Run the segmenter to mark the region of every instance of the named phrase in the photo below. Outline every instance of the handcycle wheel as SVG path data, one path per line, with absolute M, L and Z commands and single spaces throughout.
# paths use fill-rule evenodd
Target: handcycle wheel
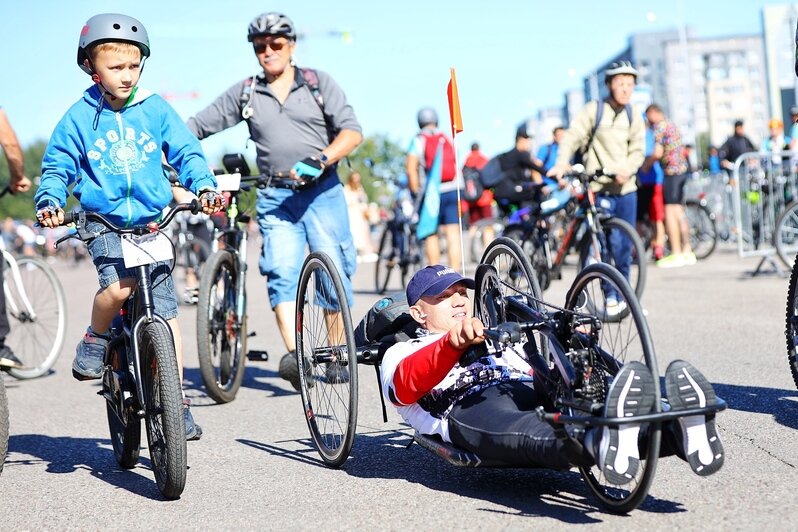
M 385 228 L 381 236 L 378 251 L 378 257 L 375 266 L 375 289 L 378 294 L 385 294 L 392 272 L 397 268 L 400 257 L 396 255 L 398 251 L 394 249 L 392 239 L 392 232 L 389 223 Z
M 495 267 L 497 276 L 486 276 L 485 281 L 479 283 L 475 290 L 474 315 L 489 327 L 495 327 L 508 320 L 504 301 L 509 297 L 525 296 L 526 303 L 533 308 L 540 310 L 542 306 L 542 294 L 536 276 L 527 256 L 516 242 L 506 237 L 499 237 L 489 244 L 480 262 Z M 535 343 L 544 359 L 548 358 L 548 344 L 544 336 L 537 332 L 532 333 Z M 489 311 L 490 307 L 498 310 L 495 312 Z
M 715 218 L 709 208 L 698 200 L 691 199 L 685 202 L 685 214 L 688 220 L 690 243 L 693 252 L 697 259 L 705 259 L 713 253 L 717 244 L 718 239 L 718 235 Z
M 7 454 L 9 435 L 9 417 L 7 397 L 4 381 L 4 378 L 0 374 L 0 474 L 2 473 L 5 459 Z
M 125 344 L 122 338 L 113 340 L 107 353 L 105 362 L 108 367 L 103 374 L 102 380 L 103 394 L 106 398 L 106 406 L 108 423 L 112 445 L 117 462 L 122 468 L 129 469 L 135 467 L 140 455 L 141 421 L 136 415 L 134 405 L 126 401 L 125 392 L 130 392 L 135 395 L 132 384 L 126 376 L 128 365 Z
M 628 282 L 633 287 L 638 299 L 642 298 L 647 276 L 647 264 L 645 248 L 636 230 L 629 223 L 622 219 L 613 216 L 602 218 L 601 223 L 603 234 L 600 235 L 599 240 L 601 262 L 605 263 L 618 268 L 612 246 L 614 240 L 610 237 L 618 233 L 631 244 L 631 255 L 628 276 Z M 580 251 L 579 270 L 584 269 L 588 265 L 597 261 L 593 248 L 593 240 L 588 232 L 580 245 Z
M 778 218 L 773 236 L 773 243 L 777 251 L 779 257 L 788 268 L 792 268 L 795 257 L 798 252 L 798 201 L 795 201 L 786 206 Z
M 599 330 L 592 333 L 597 335 L 591 376 L 608 387 L 612 378 L 624 364 L 635 360 L 647 365 L 654 377 L 655 400 L 652 412 L 661 412 L 659 375 L 653 343 L 645 317 L 636 295 L 627 281 L 615 268 L 603 263 L 594 263 L 579 272 L 567 294 L 565 306 L 568 310 L 596 316 L 602 322 Z M 579 469 L 583 478 L 591 491 L 608 510 L 625 514 L 637 507 L 646 497 L 655 473 L 660 448 L 661 428 L 659 424 L 653 423 L 641 430 L 640 449 L 640 466 L 634 478 L 627 484 L 621 486 L 613 485 L 597 466 Z M 608 291 L 614 292 L 628 307 L 629 311 L 624 318 L 606 321 L 606 295 Z
M 165 324 L 156 321 L 145 325 L 141 328 L 139 345 L 141 364 L 141 375 L 144 394 L 145 422 L 151 460 L 157 486 L 166 499 L 178 499 L 185 488 L 187 465 L 186 432 L 183 411 L 181 384 L 177 366 L 174 345 L 171 332 Z
M 502 221 L 494 217 L 479 219 L 472 227 L 474 228 L 469 231 L 470 236 L 469 248 L 470 258 L 472 262 L 478 262 L 490 242 L 485 242 L 486 235 L 490 236 L 490 231 L 494 232 L 491 241 L 504 232 L 504 225 Z
M 6 303 L 11 329 L 6 342 L 27 367 L 16 369 L 10 369 L 9 372 L 14 378 L 25 379 L 35 378 L 47 374 L 54 364 L 63 345 L 66 329 L 66 300 L 64 290 L 53 268 L 42 259 L 35 257 L 18 257 L 16 261 L 19 280 L 18 285 L 14 272 L 7 261 L 4 265 L 4 287 L 6 295 Z
M 206 265 L 205 274 L 200 281 L 197 316 L 197 342 L 200 371 L 207 393 L 216 403 L 226 403 L 234 400 L 244 377 L 246 358 L 246 316 L 238 316 L 237 287 L 240 273 L 235 263 L 236 259 L 230 252 L 222 250 L 212 255 Z M 246 314 L 246 301 L 242 308 Z
M 794 382 L 798 388 L 798 266 L 798 260 L 796 260 L 792 267 L 788 290 L 788 294 L 786 308 L 786 326 L 785 330 L 788 362 Z
M 301 271 L 296 303 L 296 348 L 300 380 L 300 392 L 306 419 L 311 437 L 324 463 L 332 467 L 340 467 L 348 457 L 354 440 L 357 418 L 357 354 L 348 300 L 338 270 L 330 257 L 324 253 L 314 252 L 307 257 Z

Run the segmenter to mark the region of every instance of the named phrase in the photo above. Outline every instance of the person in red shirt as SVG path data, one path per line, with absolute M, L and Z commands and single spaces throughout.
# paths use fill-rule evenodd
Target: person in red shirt
M 493 216 L 493 192 L 488 189 L 484 189 L 480 197 L 474 201 L 470 201 L 462 200 L 462 209 L 464 213 L 467 213 L 469 222 L 469 237 L 473 238 L 476 228 L 476 222 Z M 478 143 L 474 142 L 463 166 L 465 168 L 473 168 L 480 171 L 488 162 L 488 157 L 481 151 Z M 493 227 L 486 227 L 483 233 L 483 243 L 485 246 L 495 238 Z

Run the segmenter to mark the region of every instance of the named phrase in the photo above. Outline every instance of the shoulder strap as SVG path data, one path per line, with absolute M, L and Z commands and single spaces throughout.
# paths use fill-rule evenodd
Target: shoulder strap
M 315 69 L 308 68 L 299 68 L 300 72 L 314 99 L 318 105 L 323 115 L 328 136 L 328 141 L 331 143 L 337 135 L 338 131 L 333 124 L 331 115 L 330 117 L 326 111 L 323 96 L 320 90 L 320 85 L 318 75 Z

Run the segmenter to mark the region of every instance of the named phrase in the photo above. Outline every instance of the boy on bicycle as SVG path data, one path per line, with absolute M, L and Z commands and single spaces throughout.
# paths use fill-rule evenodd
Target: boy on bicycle
M 495 460 L 511 465 L 566 469 L 597 464 L 615 484 L 629 483 L 639 467 L 638 435 L 643 431 L 641 424 L 596 428 L 566 427 L 567 432 L 581 444 L 581 448 L 566 445 L 550 424 L 538 418 L 535 408 L 548 405 L 549 400 L 522 345 L 511 346 L 499 356 L 489 353 L 473 362 L 461 364 L 461 357 L 471 346 L 485 341 L 484 326 L 480 320 L 471 316 L 467 290 L 475 287 L 474 281 L 463 277 L 453 269 L 438 265 L 419 270 L 408 283 L 406 293 L 410 316 L 418 323 L 417 338 L 395 344 L 386 351 L 380 367 L 383 394 L 407 423 L 422 434 L 435 436 L 486 459 Z M 688 461 L 695 474 L 706 476 L 720 469 L 725 458 L 712 416 L 689 416 L 664 425 L 661 455 L 676 454 Z M 619 418 L 651 413 L 655 400 L 654 377 L 644 364 L 634 361 L 623 366 L 612 381 L 606 401 L 605 416 Z M 669 365 L 666 376 L 671 406 L 675 410 L 686 408 L 696 394 L 714 402 L 715 394 L 709 381 L 689 363 L 678 359 Z
M 62 224 L 69 186 L 74 183 L 73 193 L 84 210 L 101 214 L 118 226 L 128 227 L 157 221 L 172 198 L 171 184 L 162 171 L 162 158 L 177 170 L 181 184 L 198 195 L 204 213 L 211 214 L 222 209 L 223 200 L 215 190 L 216 183 L 199 144 L 178 115 L 162 98 L 137 86 L 146 59 L 150 54 L 147 31 L 137 19 L 119 14 L 100 14 L 89 19 L 80 34 L 76 63 L 95 82 L 67 112 L 55 128 L 43 158 L 41 183 L 34 197 L 37 219 L 42 226 L 52 228 Z M 88 222 L 85 229 L 99 235 L 87 244 L 97 270 L 100 287 L 94 298 L 90 327 L 77 347 L 72 376 L 79 380 L 96 379 L 102 376 L 104 354 L 109 341 L 109 326 L 136 285 L 134 269 L 125 269 L 119 234 L 105 231 L 100 223 Z M 179 368 L 182 376 L 182 347 L 177 319 L 177 303 L 168 263 L 155 263 L 153 267 L 153 292 L 156 312 L 166 319 L 173 332 Z M 184 400 L 187 439 L 198 439 L 202 433 Z

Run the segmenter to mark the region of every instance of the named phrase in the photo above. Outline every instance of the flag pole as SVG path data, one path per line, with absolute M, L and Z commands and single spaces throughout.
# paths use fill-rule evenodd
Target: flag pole
M 454 153 L 456 173 L 456 178 L 462 179 L 461 169 L 459 163 L 456 139 L 456 134 L 463 131 L 463 126 L 456 80 L 455 67 L 450 67 L 450 81 L 447 87 L 447 94 L 449 106 L 453 149 Z M 461 266 L 462 274 L 466 275 L 465 260 L 465 256 L 463 232 L 463 217 L 461 197 L 461 186 L 457 187 L 458 230 L 460 236 Z

